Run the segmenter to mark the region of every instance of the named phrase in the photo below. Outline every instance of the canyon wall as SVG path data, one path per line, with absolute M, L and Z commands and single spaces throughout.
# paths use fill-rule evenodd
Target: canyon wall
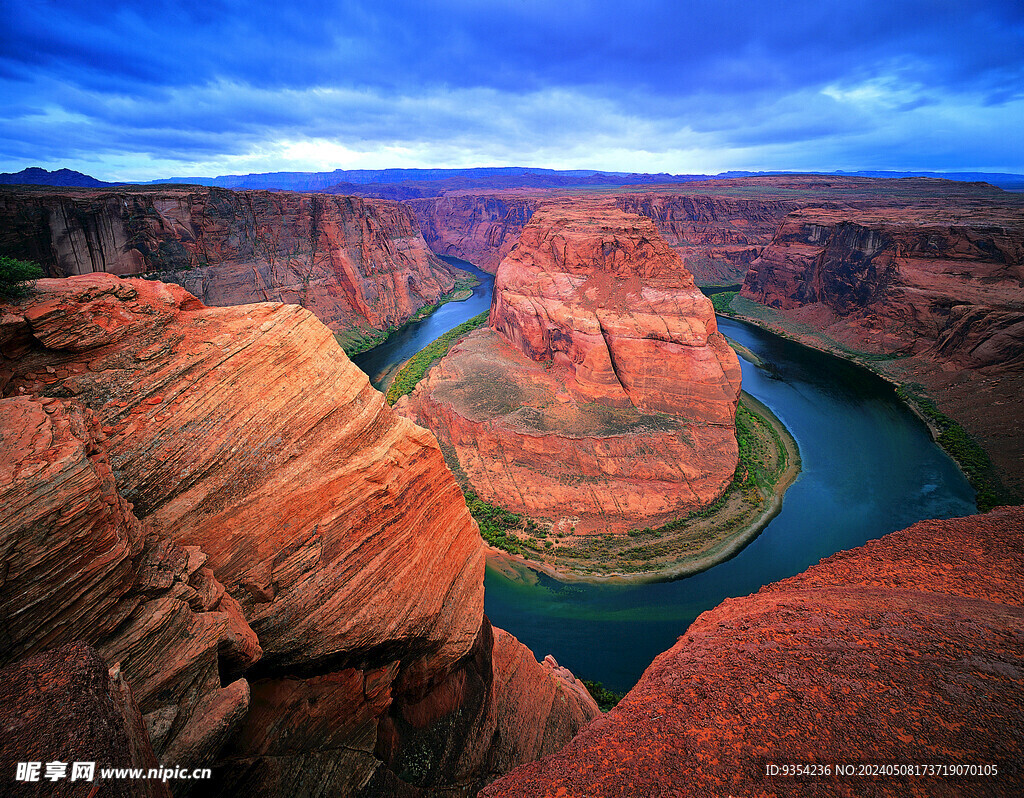
M 556 754 L 516 770 L 481 792 L 482 797 L 677 795 L 812 796 L 957 796 L 1018 795 L 1024 788 L 1024 692 L 1020 691 L 1024 668 L 1024 508 L 1001 508 L 983 516 L 921 523 L 829 558 L 798 576 L 762 588 L 757 594 L 728 600 L 700 616 L 672 648 L 658 657 L 623 701 Z M 765 777 L 765 764 L 858 763 L 996 765 L 997 776 L 935 776 Z
M 804 209 L 789 215 L 747 275 L 742 295 L 770 306 L 796 312 L 791 315 L 820 327 L 835 339 L 852 347 L 880 353 L 933 354 L 972 368 L 1018 369 L 1024 366 L 1024 207 L 980 208 L 977 213 L 893 208 L 886 211 Z
M 4 188 L 0 190 L 0 253 L 39 262 L 52 277 L 101 272 L 123 275 L 145 275 L 180 284 L 208 305 L 234 305 L 257 301 L 277 301 L 304 304 L 334 331 L 364 328 L 383 330 L 402 323 L 424 306 L 432 304 L 455 286 L 452 271 L 427 249 L 412 213 L 402 203 L 334 196 L 192 187 L 109 189 Z
M 210 794 L 292 794 L 296 784 L 308 784 L 310 794 L 383 794 L 399 783 L 418 790 L 467 794 L 526 756 L 553 752 L 598 711 L 573 677 L 543 666 L 515 640 L 493 634 L 483 615 L 483 551 L 479 533 L 431 435 L 394 414 L 338 347 L 329 329 L 303 308 L 275 303 L 209 309 L 177 285 L 97 274 L 39 280 L 33 297 L 5 308 L 0 326 L 3 459 L 0 612 L 9 631 L 2 647 L 5 662 L 83 638 L 120 669 L 137 700 L 158 757 L 172 765 L 216 761 Z M 506 680 L 537 699 L 509 713 L 492 685 Z M 423 731 L 449 758 L 395 771 L 422 747 Z M 454 730 L 470 714 L 474 719 L 472 752 Z
M 616 197 L 616 205 L 624 211 L 641 215 L 654 221 L 662 237 L 677 250 L 687 268 L 700 285 L 741 283 L 750 264 L 770 240 L 786 214 L 800 207 L 801 203 L 794 200 L 765 199 L 696 194 L 664 193 L 629 193 Z
M 925 391 L 943 412 L 959 421 L 986 449 L 1005 488 L 1004 502 L 1024 495 L 1024 331 L 1024 199 L 983 184 L 958 184 L 935 180 L 871 181 L 841 206 L 804 208 L 789 215 L 748 273 L 740 297 L 755 301 L 742 311 L 799 340 L 863 360 L 891 380 Z
M 410 200 L 405 203 L 413 209 L 427 245 L 437 254 L 457 257 L 472 263 L 484 271 L 495 273 L 500 262 L 514 247 L 523 228 L 528 222 L 539 204 L 537 198 L 515 192 L 490 194 L 451 193 L 435 198 Z
M 432 429 L 444 445 L 452 447 L 457 464 L 481 499 L 573 528 L 581 533 L 624 530 L 638 525 L 657 524 L 713 501 L 731 481 L 737 462 L 734 420 L 740 380 L 738 360 L 718 331 L 710 302 L 701 294 L 679 258 L 661 238 L 649 220 L 617 210 L 606 203 L 565 203 L 536 210 L 515 248 L 499 267 L 488 330 L 477 331 L 456 344 L 399 408 Z

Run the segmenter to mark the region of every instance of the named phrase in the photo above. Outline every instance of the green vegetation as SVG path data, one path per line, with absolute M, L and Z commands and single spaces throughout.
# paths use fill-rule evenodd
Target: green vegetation
M 542 538 L 548 536 L 546 532 L 533 520 L 481 500 L 471 488 L 463 488 L 468 509 L 479 525 L 481 535 L 488 544 L 512 554 L 519 555 L 523 554 L 523 548 L 539 551 L 540 547 L 536 541 L 516 534 L 524 532 Z
M 424 306 L 401 325 L 392 325 L 382 330 L 366 327 L 357 327 L 335 334 L 335 339 L 349 357 L 368 351 L 382 344 L 393 334 L 408 325 L 421 320 L 433 313 L 442 305 L 454 301 L 464 301 L 472 296 L 472 289 L 481 281 L 468 273 L 466 277 L 457 278 L 453 289 L 439 299 L 437 303 Z
M 737 295 L 739 291 L 726 291 L 713 294 L 710 298 L 716 313 L 725 314 L 730 314 L 733 312 L 730 307 L 732 301 Z
M 625 694 L 609 690 L 600 682 L 592 681 L 583 679 L 582 682 L 598 705 L 602 712 L 607 712 L 615 706 L 624 698 Z
M 486 324 L 489 311 L 485 311 L 459 325 L 433 341 L 411 358 L 397 373 L 387 393 L 387 403 L 392 406 L 401 397 L 410 393 L 433 364 L 446 354 L 455 341 L 475 329 Z
M 915 407 L 932 423 L 937 431 L 937 442 L 958 464 L 976 491 L 976 502 L 979 512 L 986 512 L 996 506 L 1019 503 L 1020 499 L 1012 495 L 1001 483 L 986 452 L 964 429 L 960 424 L 940 411 L 932 400 L 921 393 L 921 386 L 908 384 L 897 388 L 897 394 L 902 400 Z
M 11 298 L 22 297 L 30 291 L 32 282 L 44 276 L 43 269 L 36 263 L 12 258 L 0 255 L 0 296 Z

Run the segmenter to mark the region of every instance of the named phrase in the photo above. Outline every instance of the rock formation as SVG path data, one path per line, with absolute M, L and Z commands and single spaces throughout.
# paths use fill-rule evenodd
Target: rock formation
M 95 650 L 80 642 L 28 657 L 0 670 L 0 722 L 4 732 L 0 740 L 0 768 L 6 796 L 85 796 L 93 790 L 119 798 L 170 798 L 169 786 L 162 780 L 116 778 L 102 775 L 105 768 L 139 768 L 145 772 L 159 767 L 141 716 L 130 689 L 119 673 L 111 672 Z M 37 765 L 33 780 L 16 781 L 18 763 Z M 74 771 L 76 763 L 92 764 L 92 776 Z M 49 779 L 47 763 L 57 764 Z
M 406 201 L 417 217 L 425 241 L 432 251 L 469 261 L 484 271 L 495 273 L 499 264 L 515 245 L 523 228 L 528 222 L 539 203 L 537 198 L 515 192 L 480 194 L 454 192 L 440 197 Z
M 1024 583 L 1024 509 L 1002 508 L 982 517 L 924 522 L 827 559 L 798 576 L 766 587 L 755 595 L 730 600 L 699 617 L 674 647 L 657 658 L 623 702 L 556 754 L 516 770 L 480 793 L 483 798 L 547 796 L 698 795 L 790 796 L 1017 795 L 1024 789 L 1024 691 Z M 998 766 L 996 776 L 765 777 L 765 763 L 973 764 Z
M 867 211 L 806 209 L 790 214 L 746 276 L 743 295 L 767 305 L 796 312 L 794 318 L 811 322 L 845 345 L 874 352 L 909 354 L 931 353 L 972 368 L 1018 369 L 1024 367 L 1024 211 L 1024 202 L 1013 207 L 958 208 L 954 210 L 896 208 Z
M 22 187 L 0 189 L 0 253 L 38 261 L 53 278 L 101 271 L 119 275 L 149 275 L 182 285 L 208 305 L 234 305 L 262 301 L 302 303 L 335 331 L 365 328 L 384 330 L 404 322 L 421 307 L 434 303 L 454 286 L 453 272 L 427 249 L 410 210 L 400 203 L 348 197 L 194 187 L 145 187 L 109 189 L 49 189 Z
M 712 308 L 678 258 L 659 236 L 651 222 L 599 203 L 547 205 L 535 213 L 516 247 L 499 267 L 489 329 L 472 334 L 456 345 L 401 407 L 433 430 L 444 444 L 452 446 L 460 467 L 482 499 L 552 521 L 573 519 L 580 532 L 616 530 L 663 521 L 713 501 L 731 481 L 737 462 L 734 421 L 740 376 L 737 358 L 717 330 Z
M 158 756 L 176 764 L 209 760 L 230 740 L 210 792 L 231 795 L 240 784 L 267 783 L 263 794 L 289 794 L 299 772 L 327 796 L 366 786 L 379 768 L 385 727 L 388 761 L 399 761 L 408 742 L 390 723 L 406 706 L 435 699 L 436 738 L 460 765 L 436 768 L 424 788 L 477 787 L 518 760 L 475 746 L 483 760 L 461 752 L 462 740 L 444 733 L 465 710 L 447 687 L 471 670 L 485 680 L 513 679 L 558 699 L 532 706 L 513 723 L 488 692 L 472 710 L 494 719 L 489 736 L 518 753 L 548 753 L 598 712 L 573 680 L 546 673 L 542 665 L 505 671 L 483 615 L 483 551 L 478 531 L 431 435 L 393 413 L 339 349 L 329 330 L 305 309 L 276 303 L 209 309 L 177 285 L 98 274 L 39 281 L 33 297 L 4 310 L 0 331 L 4 456 L 0 477 L 3 583 L 0 587 L 0 612 L 11 631 L 2 653 L 5 661 L 84 637 L 111 664 L 117 661 L 140 706 Z
M 747 198 L 724 195 L 688 193 L 683 189 L 676 193 L 625 193 L 616 198 L 616 205 L 624 211 L 645 216 L 654 222 L 665 241 L 675 248 L 696 281 L 702 285 L 739 283 L 743 280 L 750 264 L 769 242 L 785 215 L 803 204 L 794 200 Z M 727 190 L 732 185 L 731 181 L 721 181 Z M 711 193 L 715 189 L 697 184 Z

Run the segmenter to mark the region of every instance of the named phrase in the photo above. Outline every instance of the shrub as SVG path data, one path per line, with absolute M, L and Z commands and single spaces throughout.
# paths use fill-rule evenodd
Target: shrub
M 0 255 L 0 296 L 15 298 L 27 294 L 31 287 L 31 282 L 44 276 L 42 268 L 33 262 L 20 260 Z

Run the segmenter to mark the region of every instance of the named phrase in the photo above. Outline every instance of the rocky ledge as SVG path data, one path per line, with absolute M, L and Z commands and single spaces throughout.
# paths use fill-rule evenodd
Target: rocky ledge
M 0 615 L 5 630 L 0 665 L 83 640 L 120 673 L 136 698 L 156 758 L 171 765 L 214 764 L 210 794 L 364 794 L 467 794 L 515 764 L 556 750 L 599 710 L 572 676 L 543 665 L 511 636 L 493 632 L 483 615 L 483 550 L 479 532 L 431 434 L 394 414 L 340 350 L 329 329 L 303 308 L 275 303 L 210 309 L 176 285 L 92 274 L 38 282 L 34 296 L 4 308 L 0 328 L 0 442 Z M 35 718 L 50 733 L 68 718 Z M 509 690 L 525 699 L 510 709 Z

